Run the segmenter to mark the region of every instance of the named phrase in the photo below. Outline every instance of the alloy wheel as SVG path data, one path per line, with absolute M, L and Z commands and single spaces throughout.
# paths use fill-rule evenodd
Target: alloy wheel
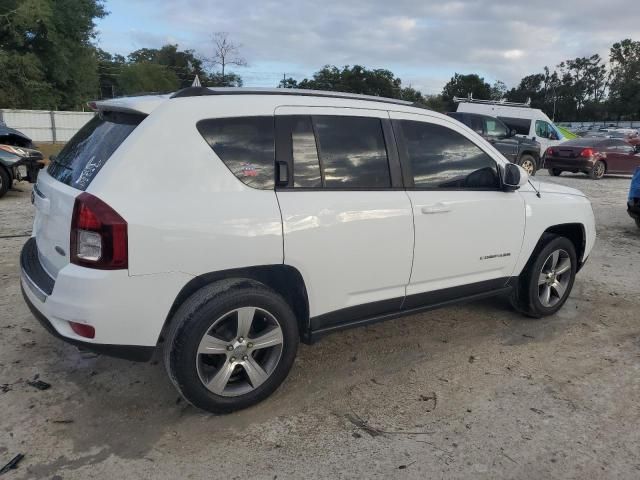
M 521 167 L 526 171 L 529 176 L 533 175 L 535 168 L 533 162 L 530 160 L 526 160 L 522 162 Z
M 545 261 L 539 274 L 538 287 L 539 300 L 543 306 L 549 308 L 553 307 L 562 300 L 570 283 L 572 270 L 571 259 L 568 253 L 562 248 L 551 253 Z
M 600 162 L 598 162 L 594 168 L 595 168 L 595 176 L 596 178 L 600 178 L 604 175 L 605 171 L 605 167 L 604 163 Z
M 231 397 L 247 394 L 262 385 L 276 369 L 282 353 L 283 341 L 283 332 L 281 326 L 273 315 L 264 309 L 249 306 L 235 309 L 216 319 L 200 340 L 196 357 L 196 365 L 199 378 L 205 387 L 214 394 Z

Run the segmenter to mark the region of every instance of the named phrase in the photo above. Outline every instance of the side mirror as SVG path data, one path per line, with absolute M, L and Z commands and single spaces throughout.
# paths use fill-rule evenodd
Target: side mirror
M 509 137 L 513 137 L 516 136 L 517 132 L 515 129 L 511 129 L 509 132 Z
M 559 139 L 557 134 L 554 132 L 550 132 L 548 138 L 551 140 L 557 140 Z
M 529 177 L 526 171 L 521 167 L 513 163 L 509 163 L 504 167 L 503 184 L 505 191 L 513 191 L 518 189 L 524 185 L 528 182 Z
M 637 153 L 640 153 L 640 144 L 636 144 L 634 147 L 634 151 Z

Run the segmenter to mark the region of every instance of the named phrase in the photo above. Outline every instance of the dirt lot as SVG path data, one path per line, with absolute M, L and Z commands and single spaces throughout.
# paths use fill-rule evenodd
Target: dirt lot
M 523 319 L 501 298 L 431 312 L 334 335 L 311 347 L 302 346 L 290 377 L 271 399 L 247 411 L 221 417 L 204 414 L 179 400 L 158 361 L 142 364 L 84 354 L 48 335 L 35 321 L 20 297 L 17 255 L 31 228 L 30 185 L 22 184 L 0 202 L 0 467 L 19 452 L 26 454 L 19 466 L 2 479 L 168 478 L 300 478 L 304 477 L 431 478 L 640 478 L 640 231 L 624 211 L 629 178 L 608 178 L 597 182 L 568 174 L 550 180 L 587 191 L 593 203 L 598 226 L 598 240 L 589 262 L 579 275 L 568 303 L 555 317 L 537 321 Z M 42 392 L 26 382 L 37 378 L 52 385 Z

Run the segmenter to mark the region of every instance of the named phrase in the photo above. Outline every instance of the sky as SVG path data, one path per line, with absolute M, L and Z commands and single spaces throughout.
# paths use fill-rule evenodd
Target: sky
M 370 68 L 386 68 L 402 79 L 404 87 L 410 85 L 426 94 L 437 94 L 454 73 L 477 73 L 490 83 L 500 79 L 513 88 L 524 75 L 541 72 L 545 65 L 553 67 L 563 60 L 600 53 L 606 60 L 611 44 L 625 38 L 640 40 L 640 13 L 635 0 L 540 0 L 440 1 L 424 0 L 324 0 L 320 1 L 250 0 L 106 0 L 105 5 L 110 14 L 97 22 L 98 44 L 104 50 L 125 55 L 139 48 L 156 48 L 168 43 L 177 43 L 181 49 L 194 49 L 201 57 L 211 57 L 213 50 L 211 38 L 213 32 L 228 32 L 230 40 L 241 45 L 241 52 L 249 66 L 233 70 L 242 76 L 245 86 L 275 87 L 284 75 L 299 80 L 310 77 L 325 64 L 341 66 L 358 64 Z

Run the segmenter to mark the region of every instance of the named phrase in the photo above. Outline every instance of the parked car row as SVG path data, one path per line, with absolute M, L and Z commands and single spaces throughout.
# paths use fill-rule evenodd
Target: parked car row
M 33 144 L 30 138 L 18 131 L 7 127 L 4 123 L 0 123 L 0 198 L 4 196 L 11 187 L 14 181 L 28 181 L 32 183 L 36 182 L 38 171 L 44 166 L 42 153 L 33 148 Z

